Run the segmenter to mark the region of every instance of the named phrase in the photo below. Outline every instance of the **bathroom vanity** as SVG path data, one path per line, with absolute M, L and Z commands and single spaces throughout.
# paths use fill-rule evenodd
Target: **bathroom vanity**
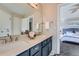
M 50 37 L 46 39 L 40 43 L 39 43 L 27 50 L 26 50 L 16 56 L 48 56 L 50 53 L 52 49 L 52 36 L 50 36 Z
M 52 34 L 48 33 L 50 34 L 42 34 L 38 36 L 37 36 L 33 39 L 26 38 L 28 37 L 25 35 L 20 35 L 18 39 L 20 40 L 17 41 L 8 43 L 1 45 L 0 46 L 0 56 L 48 56 L 50 53 L 52 49 Z
M 46 17 L 46 16 L 47 15 L 42 14 L 44 13 L 42 9 L 40 4 L 39 3 L 39 8 L 37 9 L 33 8 L 28 4 L 20 4 L 22 5 L 18 4 L 1 4 L 2 8 L 4 5 L 4 9 L 5 7 L 8 8 L 11 6 L 15 8 L 12 9 L 11 7 L 10 11 L 13 13 L 16 13 L 11 15 L 7 13 L 4 12 L 6 11 L 2 9 L 0 13 L 1 13 L 0 30 L 0 56 L 48 56 L 50 53 L 52 49 L 52 39 L 53 35 L 52 35 L 54 31 L 53 32 L 53 27 L 54 23 L 53 23 L 52 19 Z M 18 10 L 24 10 L 26 11 L 21 11 L 19 14 Z M 34 34 L 36 35 L 27 35 L 28 33 Z M 22 13 L 22 18 L 20 14 L 20 13 Z M 16 12 L 11 11 L 13 10 Z M 31 37 L 33 36 L 36 38 Z M 45 16 L 45 18 L 43 17 L 44 16 Z M 47 14 L 46 12 L 45 14 Z M 34 32 L 36 33 L 33 33 Z M 40 34 L 41 33 L 43 34 Z

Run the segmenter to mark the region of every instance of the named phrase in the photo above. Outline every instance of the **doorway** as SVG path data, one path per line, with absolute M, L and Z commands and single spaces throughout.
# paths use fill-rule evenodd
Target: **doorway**
M 77 5 L 73 3 L 74 4 L 62 4 L 60 8 L 60 26 L 61 30 L 60 28 L 61 32 L 60 37 L 61 35 L 60 44 L 60 55 L 65 56 L 79 56 L 79 26 L 78 28 L 79 24 L 78 26 L 79 20 L 78 22 L 79 18 L 78 16 L 77 18 L 77 15 L 79 11 L 75 11 L 73 14 L 71 11 L 72 6 Z

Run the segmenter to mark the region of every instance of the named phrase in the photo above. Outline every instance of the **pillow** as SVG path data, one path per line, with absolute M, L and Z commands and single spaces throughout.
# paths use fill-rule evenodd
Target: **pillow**
M 74 33 L 77 35 L 79 35 L 79 32 Z
M 66 32 L 66 35 L 73 35 L 75 33 L 70 32 Z

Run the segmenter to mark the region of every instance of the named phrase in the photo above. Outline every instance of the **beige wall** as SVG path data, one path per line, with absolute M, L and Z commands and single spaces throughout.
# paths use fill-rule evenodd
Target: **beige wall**
M 40 30 L 36 29 L 36 25 L 39 24 L 43 23 L 42 22 L 42 18 L 41 13 L 42 12 L 38 11 L 36 12 L 32 15 L 33 17 L 33 31 L 38 32 L 38 31 L 42 31 L 41 27 Z
M 59 46 L 60 48 L 59 43 L 60 43 L 58 37 L 57 37 L 59 33 L 58 32 L 58 17 L 57 19 L 58 16 L 57 11 L 58 13 L 58 8 L 57 4 L 42 4 L 43 12 L 43 21 L 45 24 L 46 21 L 49 22 L 47 21 L 52 22 L 52 26 L 50 27 L 49 32 L 52 32 L 53 36 L 53 52 L 54 54 L 58 54 L 59 52 Z M 43 32 L 47 32 L 47 31 L 44 27 Z

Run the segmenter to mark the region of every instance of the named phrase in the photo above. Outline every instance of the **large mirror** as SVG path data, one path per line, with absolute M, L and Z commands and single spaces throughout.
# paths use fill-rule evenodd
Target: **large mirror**
M 0 37 L 6 36 L 9 35 L 21 35 L 21 32 L 25 32 L 26 30 L 31 31 L 38 32 L 42 32 L 43 30 L 42 31 L 43 27 L 42 29 L 42 22 L 43 24 L 42 19 L 42 14 L 41 10 L 42 10 L 40 6 L 42 5 L 38 4 L 37 7 L 37 8 L 32 6 L 32 4 L 22 3 L 23 4 L 19 3 L 15 3 L 17 4 L 11 3 L 12 4 L 6 3 L 2 4 L 0 4 L 0 19 L 1 17 L 0 22 Z

